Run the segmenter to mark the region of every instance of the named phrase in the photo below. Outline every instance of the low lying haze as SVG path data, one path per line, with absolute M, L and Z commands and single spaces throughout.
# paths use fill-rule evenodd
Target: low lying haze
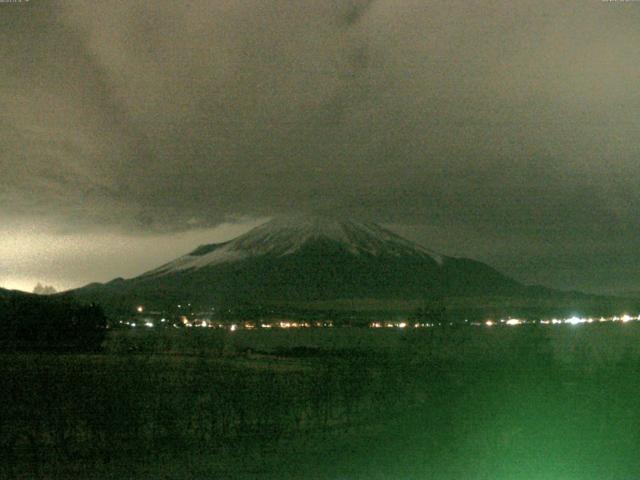
M 271 216 L 296 213 L 321 213 L 381 223 L 437 251 L 480 259 L 525 282 L 593 291 L 640 290 L 640 228 L 638 223 L 640 158 L 640 3 L 616 1 L 453 1 L 407 0 L 351 1 L 325 0 L 219 1 L 33 1 L 0 5 L 0 287 L 30 289 L 39 281 L 61 289 L 143 272 L 203 244 L 228 239 Z

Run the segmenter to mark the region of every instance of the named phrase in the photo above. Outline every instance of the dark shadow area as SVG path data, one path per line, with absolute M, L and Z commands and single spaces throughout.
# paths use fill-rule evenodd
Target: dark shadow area
M 13 350 L 90 351 L 98 350 L 105 338 L 107 326 L 107 320 L 101 307 L 94 304 L 84 305 L 69 298 L 19 294 L 4 298 L 0 297 L 0 350 L 9 351 Z

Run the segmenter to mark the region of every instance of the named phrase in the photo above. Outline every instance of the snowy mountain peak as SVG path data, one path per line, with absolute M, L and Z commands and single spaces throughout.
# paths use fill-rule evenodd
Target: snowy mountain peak
M 358 223 L 350 221 L 339 221 L 323 217 L 299 218 L 277 218 L 261 225 L 226 243 L 205 245 L 199 247 L 190 253 L 158 268 L 144 275 L 161 275 L 178 271 L 203 268 L 223 263 L 235 262 L 249 258 L 266 256 L 279 257 L 293 254 L 316 241 L 330 242 L 351 255 L 390 256 L 394 257 L 407 256 L 424 258 L 428 257 L 441 265 L 445 257 L 403 238 L 384 228 L 372 223 Z

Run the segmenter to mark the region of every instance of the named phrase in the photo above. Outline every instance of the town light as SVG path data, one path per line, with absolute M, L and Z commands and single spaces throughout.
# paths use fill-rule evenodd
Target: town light
M 564 322 L 572 325 L 578 325 L 576 324 L 584 323 L 584 320 L 575 316 L 572 317 L 567 319 Z

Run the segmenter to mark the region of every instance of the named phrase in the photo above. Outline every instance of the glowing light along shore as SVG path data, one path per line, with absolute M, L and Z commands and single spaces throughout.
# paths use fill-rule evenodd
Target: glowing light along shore
M 228 330 L 232 332 L 239 330 L 270 329 L 333 328 L 335 323 L 331 321 L 285 321 L 259 322 L 250 321 L 230 323 L 223 323 L 197 319 L 190 320 L 185 316 L 181 316 L 178 322 L 170 324 L 175 328 L 212 328 Z M 640 315 L 634 316 L 624 314 L 620 316 L 604 317 L 597 318 L 572 316 L 567 318 L 558 318 L 534 320 L 511 318 L 497 320 L 489 319 L 483 322 L 469 322 L 465 320 L 463 324 L 457 323 L 457 325 L 465 325 L 475 327 L 485 327 L 490 328 L 503 326 L 510 327 L 525 325 L 576 325 L 612 322 L 626 323 L 640 321 Z M 428 328 L 454 325 L 454 322 L 424 323 L 412 323 L 405 319 L 396 321 L 376 321 L 370 322 L 365 326 L 372 329 L 411 329 Z M 141 323 L 120 320 L 119 324 L 123 327 L 135 328 L 141 325 L 148 328 L 153 328 L 157 324 L 150 320 Z M 161 318 L 160 323 L 165 324 L 167 318 Z
M 488 320 L 483 323 L 474 322 L 470 325 L 479 326 L 483 325 L 489 327 L 502 324 L 509 326 L 514 326 L 528 324 L 555 325 L 574 325 L 598 323 L 613 322 L 617 322 L 626 323 L 636 321 L 640 321 L 640 315 L 632 316 L 625 314 L 620 316 L 604 317 L 595 318 L 591 317 L 582 317 L 574 316 L 560 319 L 556 318 L 549 319 L 533 320 L 519 319 L 515 318 L 501 319 L 498 321 Z
M 177 321 L 170 325 L 175 328 L 208 328 L 223 329 L 231 331 L 236 331 L 240 329 L 246 330 L 261 329 L 285 329 L 308 328 L 332 328 L 334 325 L 332 321 L 317 321 L 313 322 L 303 321 L 277 321 L 265 323 L 266 322 L 257 323 L 252 321 L 229 323 L 214 322 L 210 320 L 195 319 L 191 320 L 183 316 Z M 135 328 L 141 325 L 137 322 L 121 320 L 117 323 L 123 327 Z M 150 320 L 145 320 L 143 324 L 145 327 L 152 328 L 158 324 Z M 167 318 L 161 318 L 160 323 L 165 324 Z M 164 327 L 168 325 L 157 325 Z

